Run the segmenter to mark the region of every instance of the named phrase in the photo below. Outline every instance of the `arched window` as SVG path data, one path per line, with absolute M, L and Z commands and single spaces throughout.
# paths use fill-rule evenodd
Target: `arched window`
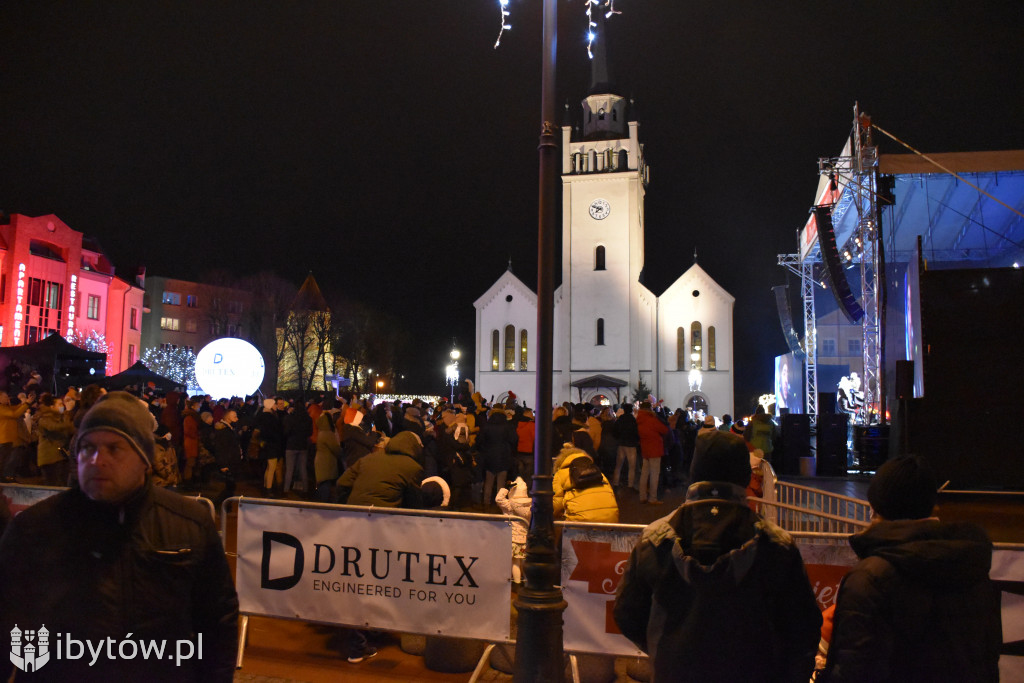
M 528 367 L 527 361 L 528 343 L 528 334 L 526 329 L 522 329 L 520 332 L 520 371 L 525 371 Z
M 505 327 L 504 366 L 504 371 L 515 371 L 515 345 L 516 347 L 515 328 L 512 324 Z
M 597 321 L 597 345 L 604 345 L 604 319 L 600 317 Z
M 714 326 L 709 326 L 707 334 L 708 338 L 707 342 L 708 348 L 708 370 L 716 370 L 716 335 Z
M 677 328 L 677 370 L 686 372 L 688 368 L 687 357 L 687 350 L 685 340 L 685 329 L 681 326 Z
M 691 369 L 703 370 L 702 359 L 702 328 L 700 322 L 694 321 L 691 326 L 691 347 L 690 365 Z
M 491 362 L 493 371 L 499 370 L 499 330 L 492 330 L 491 348 L 491 355 L 492 357 Z
M 596 247 L 595 254 L 595 265 L 594 270 L 598 271 L 605 270 L 605 247 L 602 245 Z

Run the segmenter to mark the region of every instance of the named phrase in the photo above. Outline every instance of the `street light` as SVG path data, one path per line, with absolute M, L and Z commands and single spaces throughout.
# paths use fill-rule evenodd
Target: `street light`
M 449 355 L 452 362 L 445 367 L 446 375 L 446 381 L 450 386 L 450 401 L 454 403 L 454 389 L 459 381 L 459 375 L 458 360 L 461 354 L 458 350 L 453 348 Z

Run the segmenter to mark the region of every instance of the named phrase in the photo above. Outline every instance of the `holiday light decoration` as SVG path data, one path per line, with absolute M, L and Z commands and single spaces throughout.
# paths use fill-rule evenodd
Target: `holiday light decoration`
M 598 11 L 602 5 L 608 8 L 604 15 L 606 19 L 621 13 L 614 8 L 614 0 L 584 0 L 585 10 L 588 25 L 587 38 L 587 51 L 589 58 L 593 59 L 592 47 L 597 37 L 595 30 L 597 25 L 594 19 L 593 11 Z M 501 26 L 497 40 L 493 48 L 497 49 L 500 45 L 501 39 L 505 31 L 512 29 L 509 19 L 510 13 L 509 8 L 510 0 L 499 0 L 499 6 Z
M 107 362 L 105 368 L 105 372 L 108 376 L 113 374 L 114 345 L 107 340 L 105 335 L 95 330 L 90 330 L 86 332 L 79 330 L 73 330 L 69 335 L 65 337 L 68 342 L 79 348 L 92 352 L 107 354 Z
M 508 22 L 508 18 L 510 14 L 508 8 L 510 0 L 499 0 L 499 6 L 501 17 L 501 28 L 496 42 L 493 48 L 497 49 L 500 45 L 501 37 L 506 30 L 511 30 L 511 26 Z
M 142 361 L 150 370 L 179 384 L 186 386 L 189 392 L 198 391 L 200 387 L 196 379 L 195 370 L 196 354 L 186 347 L 169 347 L 151 348 L 143 350 Z

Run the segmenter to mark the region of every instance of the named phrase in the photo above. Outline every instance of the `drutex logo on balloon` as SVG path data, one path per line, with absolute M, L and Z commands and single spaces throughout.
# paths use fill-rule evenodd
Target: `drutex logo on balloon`
M 204 392 L 216 398 L 229 398 L 233 396 L 246 396 L 255 392 L 260 386 L 264 378 L 265 366 L 263 357 L 253 345 L 243 340 L 235 338 L 221 338 L 209 343 L 200 350 L 196 358 L 195 370 L 198 383 Z

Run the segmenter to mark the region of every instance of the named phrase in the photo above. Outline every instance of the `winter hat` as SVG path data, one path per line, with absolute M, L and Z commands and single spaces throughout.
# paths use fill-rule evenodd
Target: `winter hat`
M 444 479 L 438 476 L 433 476 L 423 480 L 421 487 L 422 489 L 424 508 L 447 507 L 449 503 L 451 494 L 449 485 Z
M 730 430 L 734 433 L 741 436 L 743 435 L 744 428 L 741 422 L 734 422 L 731 427 Z
M 704 418 L 703 427 L 715 428 L 715 419 L 712 415 L 709 415 Z
M 107 394 L 89 409 L 84 415 L 72 445 L 72 453 L 77 453 L 79 440 L 85 435 L 95 431 L 105 431 L 114 433 L 126 439 L 147 465 L 152 466 L 155 444 L 154 433 L 157 427 L 156 420 L 143 401 L 124 391 L 115 391 Z
M 522 477 L 517 477 L 508 495 L 512 498 L 530 498 L 530 493 L 526 484 Z
M 703 431 L 698 434 L 690 472 L 692 482 L 709 481 L 723 481 L 745 487 L 749 484 L 751 473 L 749 454 L 746 444 L 742 438 L 729 432 L 715 431 Z
M 417 419 L 421 417 L 420 409 L 414 406 L 411 406 L 405 409 L 404 415 L 405 419 Z
M 934 470 L 924 458 L 919 456 L 906 456 L 891 460 L 882 465 L 871 480 L 867 493 L 868 501 L 875 512 L 886 520 L 919 519 L 930 517 L 937 502 L 937 480 Z

